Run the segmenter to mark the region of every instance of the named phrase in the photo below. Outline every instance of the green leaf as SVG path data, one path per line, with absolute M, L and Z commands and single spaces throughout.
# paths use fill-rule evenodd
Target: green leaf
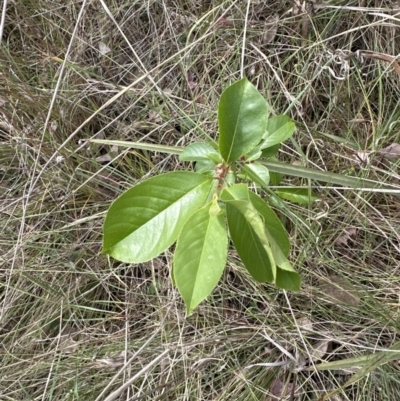
M 216 165 L 217 164 L 210 160 L 203 160 L 196 162 L 196 163 L 194 168 L 196 172 L 202 174 L 209 173 L 213 175 L 214 175 Z
M 224 190 L 221 195 L 221 199 L 225 201 L 228 221 L 229 231 L 237 251 L 247 269 L 254 278 L 259 281 L 274 281 L 270 279 L 261 280 L 255 275 L 261 272 L 269 271 L 268 262 L 272 262 L 271 270 L 276 272 L 274 279 L 277 287 L 287 290 L 299 291 L 301 283 L 301 277 L 294 269 L 286 257 L 289 254 L 290 246 L 289 238 L 279 219 L 271 208 L 257 195 L 253 192 L 249 191 L 245 184 L 236 184 Z M 233 216 L 234 221 L 230 222 L 230 206 L 233 200 L 236 202 L 243 202 L 248 205 L 248 200 L 251 200 L 251 212 L 249 212 L 242 206 L 243 214 L 248 213 L 250 225 L 254 220 L 254 225 L 251 226 L 255 231 L 255 235 L 251 233 L 251 228 L 246 231 L 242 227 L 237 228 L 238 234 L 243 234 L 241 238 L 236 242 L 232 233 L 234 223 L 239 221 L 238 216 Z M 257 256 L 263 254 L 262 246 L 266 246 L 265 250 L 267 255 L 260 258 Z M 240 251 L 236 243 L 243 245 L 243 241 L 247 241 Z M 262 261 L 256 262 L 263 257 L 267 267 L 262 266 Z M 260 216 L 263 227 L 259 227 L 259 220 Z M 252 217 L 252 213 L 256 214 L 257 218 Z M 256 237 L 256 241 L 252 240 Z
M 279 150 L 280 146 L 280 144 L 277 144 L 270 147 L 268 147 L 262 150 L 262 154 L 261 157 L 264 158 L 269 158 L 274 157 Z
M 228 186 L 234 185 L 236 181 L 236 176 L 234 172 L 232 171 L 233 172 L 228 172 L 225 177 L 225 185 Z
M 215 152 L 216 153 L 211 153 L 207 154 L 207 158 L 213 162 L 217 164 L 219 164 L 223 162 L 222 157 L 219 153 Z
M 261 149 L 269 148 L 284 141 L 292 136 L 295 130 L 295 125 L 293 121 L 288 116 L 284 115 L 279 115 L 269 119 L 267 125 L 267 134 L 261 146 Z
M 269 178 L 269 173 L 268 169 L 264 166 L 258 163 L 252 163 L 248 164 L 245 164 L 243 167 L 244 171 L 248 174 L 248 177 L 258 185 L 262 186 L 263 187 L 268 187 L 270 176 Z
M 213 199 L 212 199 L 210 208 L 209 209 L 209 214 L 214 217 L 219 215 L 223 212 L 220 205 L 218 196 L 215 192 L 213 195 Z
M 267 230 L 266 231 L 267 237 L 270 242 L 272 251 L 277 267 L 277 271 L 275 283 L 277 287 L 287 290 L 296 291 L 300 290 L 301 284 L 301 277 L 294 269 L 291 264 L 273 238 Z
M 279 186 L 283 178 L 283 176 L 282 174 L 270 171 L 270 179 L 271 185 L 275 186 Z
M 221 196 L 221 200 L 225 201 L 234 200 L 241 200 L 250 201 L 249 194 L 250 193 L 248 189 L 247 185 L 242 183 L 243 184 L 235 184 L 227 188 L 222 192 Z
M 193 143 L 188 145 L 179 156 L 179 161 L 206 161 L 210 160 L 210 155 L 213 155 L 215 157 L 219 157 L 219 160 L 222 161 L 222 158 L 212 146 L 206 143 Z
M 301 282 L 301 278 L 299 274 L 294 270 L 291 264 L 284 254 L 281 249 L 275 241 L 271 234 L 266 229 L 266 234 L 271 246 L 272 253 L 277 267 L 277 271 L 275 283 L 277 287 L 282 289 L 296 291 L 300 290 Z
M 290 242 L 287 233 L 280 220 L 272 209 L 256 194 L 250 191 L 249 192 L 249 198 L 255 208 L 262 218 L 266 228 L 282 251 L 284 256 L 288 256 L 290 248 Z
M 225 221 L 222 215 L 216 215 L 210 213 L 211 203 L 195 212 L 187 221 L 183 228 L 181 233 L 178 238 L 174 259 L 173 273 L 174 281 L 185 303 L 188 314 L 191 314 L 195 307 L 208 296 L 216 286 L 222 275 L 227 259 L 228 241 Z
M 203 204 L 209 193 L 213 182 L 212 178 L 192 172 L 177 171 L 157 176 L 149 179 L 133 187 L 124 193 L 112 203 L 106 216 L 103 229 L 104 234 L 102 253 L 106 253 L 118 260 L 130 263 L 137 263 L 149 260 L 166 250 L 177 238 L 183 226 L 189 217 Z
M 308 205 L 319 199 L 317 195 L 311 191 L 310 194 L 308 188 L 288 188 L 286 189 L 280 189 L 275 191 L 275 194 L 279 196 L 280 198 L 284 199 L 300 204 L 304 204 Z
M 219 133 L 219 149 L 224 160 L 228 163 L 238 160 L 243 155 L 252 150 L 261 140 L 267 128 L 268 114 L 268 107 L 266 101 L 252 84 L 245 78 L 230 86 L 223 92 L 220 99 L 218 111 Z
M 299 291 L 301 286 L 301 276 L 292 268 L 291 263 L 285 267 L 290 266 L 291 269 L 283 268 L 281 266 L 277 266 L 277 274 L 275 283 L 277 287 L 283 289 L 293 291 Z
M 287 233 L 279 219 L 273 211 L 259 196 L 248 190 L 248 194 L 251 202 L 262 218 L 265 226 L 265 231 L 277 269 L 275 282 L 278 287 L 287 290 L 292 290 L 296 291 L 300 289 L 301 281 L 301 277 L 293 268 L 287 258 L 290 248 L 290 242 Z
M 246 154 L 246 162 L 248 162 L 253 161 L 258 159 L 262 156 L 262 152 L 259 147 L 255 147 L 255 148 L 250 151 L 250 152 Z
M 231 187 L 221 193 L 221 199 L 225 198 L 226 212 L 229 230 L 231 238 L 238 253 L 245 266 L 255 280 L 262 282 L 274 282 L 276 275 L 276 266 L 265 230 L 264 224 L 251 202 L 244 200 L 230 200 L 233 195 L 229 191 Z

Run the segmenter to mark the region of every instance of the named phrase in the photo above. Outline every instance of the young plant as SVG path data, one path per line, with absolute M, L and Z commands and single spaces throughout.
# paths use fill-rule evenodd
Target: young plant
M 178 171 L 166 173 L 146 180 L 132 187 L 113 202 L 104 221 L 103 252 L 123 262 L 138 263 L 150 260 L 166 250 L 177 240 L 173 261 L 172 278 L 184 301 L 188 315 L 211 293 L 220 279 L 226 264 L 229 243 L 228 234 L 244 266 L 256 281 L 273 283 L 280 288 L 288 290 L 299 290 L 301 279 L 288 260 L 290 244 L 288 236 L 278 217 L 259 195 L 249 189 L 247 182 L 262 188 L 267 188 L 270 180 L 276 183 L 280 178 L 279 174 L 269 172 L 268 168 L 256 160 L 265 157 L 272 159 L 282 142 L 293 134 L 296 125 L 285 115 L 268 118 L 268 105 L 254 86 L 246 79 L 242 79 L 226 89 L 221 96 L 218 109 L 219 143 L 196 143 L 188 145 L 180 154 L 180 161 L 195 162 L 195 171 Z M 294 201 L 309 202 L 310 195 L 307 190 L 278 191 L 277 196 Z

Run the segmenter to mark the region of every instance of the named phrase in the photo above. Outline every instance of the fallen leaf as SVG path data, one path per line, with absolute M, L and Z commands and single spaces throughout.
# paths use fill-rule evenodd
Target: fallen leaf
M 196 78 L 194 73 L 193 72 L 189 70 L 187 73 L 187 82 L 190 89 L 192 90 L 197 87 L 198 83 L 196 82 Z
M 49 131 L 53 134 L 55 133 L 58 127 L 58 122 L 56 121 L 52 121 L 49 126 Z
M 310 352 L 311 360 L 314 362 L 323 358 L 327 353 L 329 345 L 332 341 L 327 339 L 323 339 L 318 341 L 313 345 L 312 351 Z
M 369 156 L 371 152 L 367 151 L 359 151 L 355 153 L 355 157 L 354 158 L 356 162 L 356 164 L 362 165 L 366 165 L 370 163 L 370 159 Z
M 269 399 L 271 401 L 276 400 L 289 400 L 293 392 L 294 384 L 292 383 L 286 383 L 278 379 L 276 379 L 272 381 L 269 389 L 271 396 Z M 295 390 L 294 394 L 295 398 L 292 398 L 294 399 L 292 400 L 297 399 L 298 395 Z
M 75 328 L 71 328 L 71 327 L 65 329 L 60 337 L 59 346 L 59 351 L 62 353 L 66 354 L 70 354 L 77 351 L 79 348 L 79 344 L 78 340 L 79 336 L 78 330 Z
M 219 19 L 218 17 L 217 24 L 220 25 L 222 27 L 232 27 L 233 25 L 232 21 L 229 19 L 224 17 L 220 17 Z
M 279 380 L 274 380 L 271 384 L 270 390 L 271 394 L 279 398 L 290 394 L 291 387 L 293 387 L 293 383 L 286 386 L 285 383 Z
M 276 37 L 279 18 L 278 14 L 269 17 L 265 20 L 264 25 L 264 29 L 263 33 L 261 37 L 261 43 L 263 44 L 267 44 L 272 42 L 275 38 Z
M 343 401 L 345 400 L 341 397 L 343 396 L 337 395 L 335 395 L 331 397 L 331 401 Z
M 79 348 L 79 343 L 72 340 L 68 340 L 70 341 L 65 343 L 60 347 L 60 351 L 65 354 L 70 354 L 76 352 Z
M 113 370 L 125 365 L 127 359 L 128 359 L 132 356 L 123 351 L 113 356 L 109 357 L 107 357 L 102 359 L 96 360 L 96 366 L 100 368 L 100 367 L 107 368 Z
M 394 143 L 382 149 L 378 152 L 379 154 L 385 156 L 383 157 L 389 158 L 400 159 L 400 144 Z
M 112 159 L 112 158 L 108 153 L 97 157 L 96 156 L 96 161 L 99 163 L 107 163 L 111 161 Z
M 118 153 L 119 148 L 117 145 L 113 145 L 112 147 L 111 145 L 110 153 L 107 153 L 103 155 L 96 157 L 96 161 L 100 163 L 107 163 L 113 160 L 113 159 Z
M 302 330 L 311 331 L 313 328 L 313 324 L 309 318 L 305 317 L 300 317 L 302 318 L 297 319 L 297 323 L 298 327 Z
M 349 240 L 356 236 L 358 230 L 355 227 L 351 227 L 351 228 L 344 230 L 341 236 L 340 236 L 335 240 L 335 244 L 338 245 L 347 245 Z
M 111 50 L 104 42 L 99 42 L 98 46 L 100 54 L 103 55 L 105 55 L 112 51 Z
M 343 277 L 332 275 L 327 277 L 320 281 L 320 290 L 328 297 L 330 301 L 334 301 L 336 302 L 353 306 L 356 306 L 360 304 L 360 300 L 356 292 L 354 291 L 352 287 Z
M 148 120 L 149 122 L 153 122 L 157 124 L 161 123 L 163 120 L 163 119 L 160 115 L 160 114 L 154 111 L 149 111 L 148 116 Z

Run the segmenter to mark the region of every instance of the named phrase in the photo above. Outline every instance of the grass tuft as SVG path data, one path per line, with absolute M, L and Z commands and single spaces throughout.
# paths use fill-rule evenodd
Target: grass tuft
M 290 258 L 305 280 L 301 292 L 285 294 L 267 285 L 255 284 L 231 253 L 227 271 L 213 295 L 187 319 L 182 302 L 169 277 L 170 254 L 139 266 L 123 265 L 99 254 L 104 213 L 117 195 L 142 178 L 182 167 L 174 156 L 88 143 L 90 138 L 147 142 L 175 146 L 216 137 L 216 105 L 224 87 L 239 78 L 243 54 L 245 74 L 268 99 L 274 114 L 288 113 L 297 123 L 296 136 L 280 151 L 279 159 L 343 174 L 360 176 L 399 185 L 399 160 L 382 157 L 381 150 L 400 141 L 400 76 L 394 65 L 400 53 L 399 5 L 396 1 L 304 2 L 251 1 L 246 19 L 247 2 L 168 0 L 79 2 L 8 0 L 0 46 L 0 230 L 0 400 L 111 400 L 110 395 L 119 400 L 273 400 L 293 395 L 292 399 L 315 400 L 349 380 L 352 370 L 313 372 L 303 369 L 324 360 L 336 361 L 388 348 L 399 339 L 400 209 L 397 196 L 318 187 L 321 200 L 311 207 L 291 206 L 280 212 L 293 242 Z M 398 362 L 386 363 L 338 393 L 338 400 L 393 400 L 400 391 Z M 310 185 L 305 179 L 285 177 L 285 185 Z M 243 50 L 243 30 L 247 39 Z M 359 158 L 367 151 L 369 159 Z

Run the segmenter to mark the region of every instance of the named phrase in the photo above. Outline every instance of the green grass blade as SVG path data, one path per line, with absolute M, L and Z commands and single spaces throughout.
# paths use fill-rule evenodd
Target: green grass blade
M 117 140 L 88 139 L 88 141 L 92 143 L 102 144 L 107 145 L 114 146 L 118 146 L 138 149 L 171 154 L 175 154 L 177 155 L 183 152 L 184 148 L 180 147 L 173 146 L 169 146 L 157 144 L 152 144 L 141 142 L 137 142 Z
M 305 167 L 290 165 L 282 162 L 264 161 L 259 162 L 273 172 L 288 175 L 325 182 L 331 184 L 335 184 L 356 189 L 373 189 L 377 192 L 387 192 L 400 195 L 400 190 L 395 187 L 386 184 L 384 185 L 378 182 L 361 178 L 348 176 L 327 172 Z

